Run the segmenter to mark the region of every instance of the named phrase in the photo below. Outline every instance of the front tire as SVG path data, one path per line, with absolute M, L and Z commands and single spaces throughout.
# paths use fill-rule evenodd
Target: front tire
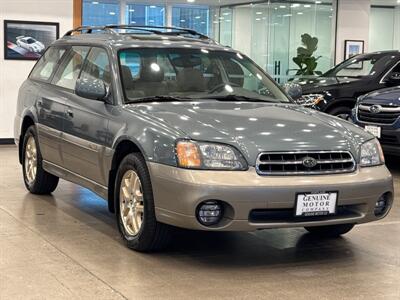
M 49 194 L 53 192 L 56 188 L 58 184 L 59 178 L 45 171 L 42 166 L 42 158 L 37 137 L 36 130 L 34 124 L 27 129 L 27 130 L 24 136 L 22 153 L 23 153 L 22 161 L 22 165 L 24 181 L 26 187 L 31 193 L 36 194 Z
M 305 227 L 306 230 L 310 233 L 317 236 L 326 237 L 338 237 L 347 233 L 353 229 L 354 225 L 355 224 L 340 224 L 338 225 L 319 226 L 311 227 Z
M 341 106 L 335 108 L 330 111 L 329 110 L 329 114 L 333 115 L 345 120 L 350 121 L 351 119 L 351 115 L 352 111 L 351 108 L 345 106 Z
M 119 230 L 128 247 L 137 251 L 146 252 L 162 249 L 169 244 L 171 227 L 158 222 L 155 215 L 155 208 L 150 177 L 146 164 L 143 158 L 140 154 L 134 153 L 126 156 L 120 164 L 117 173 L 114 199 L 116 199 L 116 205 L 115 209 L 117 216 Z

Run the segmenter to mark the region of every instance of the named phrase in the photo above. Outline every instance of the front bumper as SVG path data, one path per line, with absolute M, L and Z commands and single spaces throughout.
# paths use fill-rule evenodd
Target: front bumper
M 393 199 L 393 181 L 390 173 L 385 166 L 362 168 L 353 173 L 329 175 L 305 176 L 259 176 L 252 167 L 247 171 L 210 171 L 188 170 L 155 163 L 148 163 L 152 182 L 157 220 L 163 223 L 190 229 L 205 230 L 236 231 L 249 231 L 261 229 L 272 228 L 314 226 L 350 223 L 363 223 L 377 220 L 386 216 L 376 217 L 374 213 L 375 203 L 381 195 L 387 193 L 391 206 Z M 317 219 L 300 219 L 287 217 L 287 211 L 291 216 L 295 206 L 296 193 L 322 192 L 326 191 L 339 191 L 338 207 L 348 209 L 349 213 Z M 197 220 L 195 213 L 197 205 L 206 200 L 219 200 L 227 203 L 226 215 L 219 224 L 209 227 L 201 225 Z M 256 212 L 286 212 L 286 217 L 275 217 L 254 220 L 251 216 Z

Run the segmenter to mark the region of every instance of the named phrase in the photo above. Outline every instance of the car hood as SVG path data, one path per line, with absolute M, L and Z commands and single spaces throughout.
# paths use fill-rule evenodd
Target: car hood
M 304 94 L 315 93 L 317 93 L 336 88 L 348 85 L 350 85 L 353 83 L 358 82 L 362 79 L 358 78 L 351 78 L 331 77 L 316 77 L 318 78 L 304 80 L 297 82 L 302 88 Z
M 365 95 L 360 102 L 379 103 L 390 104 L 398 106 L 400 106 L 400 85 L 399 87 L 395 87 L 378 90 Z
M 280 104 L 248 102 L 233 102 L 203 101 L 201 102 L 179 102 L 135 104 L 127 105 L 127 108 L 160 122 L 162 126 L 168 126 L 182 133 L 182 138 L 204 141 L 218 142 L 232 145 L 241 151 L 251 165 L 253 165 L 259 153 L 263 151 L 294 151 L 343 150 L 352 152 L 355 157 L 358 157 L 359 144 L 373 137 L 360 128 L 338 118 L 292 104 Z

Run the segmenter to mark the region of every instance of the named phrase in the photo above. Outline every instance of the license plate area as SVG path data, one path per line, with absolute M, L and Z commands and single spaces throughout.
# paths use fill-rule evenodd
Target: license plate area
M 374 126 L 366 125 L 365 128 L 366 131 L 374 135 L 375 137 L 380 138 L 381 138 L 381 127 L 377 126 Z
M 295 217 L 305 217 L 324 216 L 335 215 L 337 211 L 338 192 L 334 191 L 332 192 L 308 193 L 298 193 L 296 196 Z

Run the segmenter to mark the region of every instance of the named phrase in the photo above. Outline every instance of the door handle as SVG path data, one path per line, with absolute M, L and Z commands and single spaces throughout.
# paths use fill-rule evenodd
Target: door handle
M 66 114 L 69 118 L 73 118 L 73 114 L 72 110 L 68 109 L 66 110 Z
M 41 99 L 40 98 L 37 102 L 37 106 L 40 107 L 44 106 L 43 105 L 43 100 Z

